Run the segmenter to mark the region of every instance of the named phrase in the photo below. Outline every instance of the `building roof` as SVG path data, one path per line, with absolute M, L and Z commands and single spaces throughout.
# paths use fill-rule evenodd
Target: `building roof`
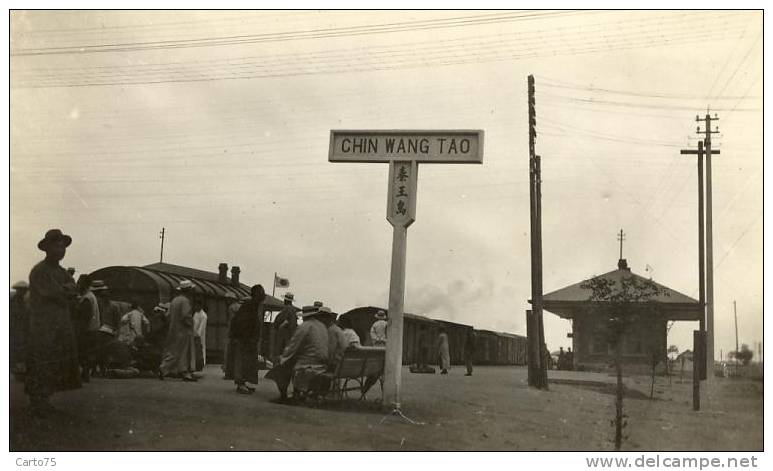
M 605 279 L 615 283 L 619 287 L 621 279 L 633 277 L 641 281 L 651 281 L 663 291 L 653 298 L 652 301 L 659 303 L 662 311 L 672 320 L 697 320 L 701 312 L 699 301 L 665 286 L 643 277 L 632 272 L 627 266 L 625 260 L 621 260 L 617 269 L 592 278 L 557 290 L 543 295 L 543 308 L 565 318 L 573 318 L 580 305 L 586 305 L 593 302 L 589 300 L 593 291 L 582 286 L 587 281 L 599 279 Z
M 231 279 L 227 278 L 227 283 L 220 283 L 218 273 L 211 272 L 183 266 L 160 262 L 140 267 L 126 267 L 142 270 L 171 278 L 174 285 L 183 279 L 188 279 L 198 286 L 202 288 L 201 292 L 207 292 L 212 294 L 224 296 L 229 291 L 234 292 L 238 298 L 244 298 L 249 297 L 250 290 L 250 286 L 240 282 L 238 287 L 233 286 Z M 284 306 L 284 302 L 276 297 L 266 294 L 265 306 L 270 310 L 279 310 Z

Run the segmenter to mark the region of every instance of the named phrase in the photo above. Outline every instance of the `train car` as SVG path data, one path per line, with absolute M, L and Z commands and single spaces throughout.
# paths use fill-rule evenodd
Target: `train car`
M 436 349 L 439 330 L 444 324 L 426 317 L 409 313 L 404 313 L 403 332 L 403 348 L 402 363 L 406 365 L 419 364 L 435 364 L 437 360 Z M 368 306 L 353 309 L 340 315 L 350 320 L 363 345 L 373 345 L 370 336 L 370 327 L 375 321 L 375 314 L 381 308 L 388 314 L 388 310 L 378 307 Z
M 227 292 L 233 294 L 239 299 L 248 299 L 250 287 L 239 282 L 239 267 L 232 267 L 232 278 L 226 276 L 227 265 L 223 264 L 219 267 L 219 273 L 210 272 L 164 263 L 157 263 L 143 267 L 129 266 L 112 266 L 99 269 L 90 274 L 91 278 L 104 280 L 110 289 L 109 297 L 113 300 L 127 302 L 136 302 L 149 315 L 158 303 L 169 302 L 174 295 L 175 289 L 181 280 L 188 279 L 194 284 L 194 295 L 201 299 L 208 317 L 206 343 L 208 363 L 217 363 L 222 361 L 228 338 L 228 306 L 231 301 L 226 296 Z M 267 294 L 265 305 L 269 311 L 279 311 L 284 302 Z M 269 342 L 264 342 L 264 351 Z
M 475 329 L 476 343 L 475 364 L 484 365 L 497 365 L 498 338 L 499 340 L 498 333 L 487 330 Z
M 472 326 L 448 321 L 439 320 L 435 319 L 435 321 L 441 324 L 446 330 L 449 341 L 449 346 L 450 360 L 452 365 L 460 365 L 465 363 L 465 348 L 467 335 L 474 330 Z
M 506 347 L 506 364 L 511 365 L 524 365 L 528 362 L 526 358 L 527 346 L 526 337 L 519 335 L 501 332 L 503 333 L 499 333 L 500 337 L 505 340 Z

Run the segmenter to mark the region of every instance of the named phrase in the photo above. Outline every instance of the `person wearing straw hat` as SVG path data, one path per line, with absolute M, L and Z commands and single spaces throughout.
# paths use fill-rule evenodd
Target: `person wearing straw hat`
M 297 310 L 293 305 L 294 295 L 288 291 L 284 296 L 284 305 L 276 317 L 273 324 L 272 362 L 276 363 L 293 334 L 297 326 Z
M 297 327 L 290 341 L 283 351 L 273 369 L 266 375 L 267 379 L 275 380 L 280 396 L 272 401 L 278 403 L 288 403 L 287 390 L 292 380 L 294 391 L 294 399 L 300 399 L 307 390 L 312 379 L 324 373 L 327 369 L 328 353 L 328 335 L 327 328 L 320 317 L 330 315 L 330 310 L 318 303 L 312 306 L 304 306 L 302 310 L 303 323 Z
M 29 338 L 27 354 L 27 373 L 25 377 L 25 392 L 30 397 L 31 411 L 34 415 L 44 416 L 53 411 L 48 398 L 55 392 L 79 388 L 81 384 L 76 340 L 71 321 L 71 307 L 77 299 L 78 291 L 74 280 L 60 264 L 72 242 L 72 238 L 58 229 L 50 229 L 38 244 L 38 248 L 46 253 L 46 257 L 31 270 L 29 277 L 30 296 L 29 303 L 29 319 L 28 326 Z
M 191 360 L 194 350 L 193 307 L 192 298 L 194 286 L 190 280 L 182 280 L 177 287 L 178 293 L 172 300 L 169 309 L 169 328 L 166 339 L 162 361 L 159 369 L 158 376 L 162 381 L 165 376 L 180 376 L 184 382 L 193 382 L 197 381 L 191 374 L 192 369 Z
M 378 346 L 385 347 L 387 338 L 387 313 L 383 310 L 379 309 L 375 315 L 376 321 L 372 325 L 370 331 L 370 335 L 373 346 Z

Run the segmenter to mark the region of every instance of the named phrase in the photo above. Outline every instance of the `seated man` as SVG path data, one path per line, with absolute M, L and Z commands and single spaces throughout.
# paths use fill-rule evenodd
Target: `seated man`
M 349 346 L 349 343 L 342 329 L 336 322 L 337 315 L 325 307 L 321 307 L 325 312 L 322 316 L 322 322 L 327 326 L 328 332 L 328 355 L 329 371 L 335 371 L 344 355 L 344 353 Z
M 287 390 L 292 380 L 294 388 L 294 399 L 300 399 L 305 393 L 309 392 L 313 394 L 316 388 L 312 388 L 312 382 L 326 371 L 328 360 L 328 331 L 321 318 L 328 315 L 330 309 L 314 306 L 305 306 L 302 311 L 303 323 L 297 327 L 292 337 L 280 356 L 278 362 L 265 377 L 276 381 L 280 396 L 271 402 L 288 403 Z

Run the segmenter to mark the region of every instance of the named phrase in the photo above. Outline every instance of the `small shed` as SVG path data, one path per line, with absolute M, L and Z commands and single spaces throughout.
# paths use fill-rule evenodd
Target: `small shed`
M 220 263 L 217 273 L 188 267 L 164 263 L 155 263 L 144 267 L 130 266 L 112 266 L 99 269 L 89 275 L 94 279 L 104 280 L 110 288 L 110 296 L 113 300 L 138 303 L 147 313 L 152 311 L 153 307 L 162 302 L 169 302 L 174 295 L 174 290 L 184 278 L 194 283 L 194 292 L 203 302 L 208 316 L 206 342 L 208 361 L 214 363 L 221 362 L 228 339 L 228 307 L 230 300 L 226 297 L 226 293 L 232 293 L 239 299 L 249 298 L 250 287 L 239 280 L 240 269 L 237 265 L 231 268 L 231 277 L 228 276 L 228 265 Z M 267 294 L 265 305 L 269 311 L 279 311 L 282 307 L 284 302 Z
M 598 302 L 589 300 L 591 296 L 591 290 L 583 287 L 584 282 L 580 282 L 543 295 L 543 305 L 544 309 L 572 322 L 572 344 L 575 369 L 606 370 L 613 361 L 613 351 L 608 347 L 606 320 L 600 312 L 593 308 Z M 703 313 L 702 307 L 697 300 L 662 285 L 655 283 L 663 292 L 653 299 L 657 304 L 655 312 L 648 316 L 638 319 L 635 325 L 629 329 L 623 341 L 623 363 L 630 365 L 635 365 L 644 370 L 649 365 L 652 355 L 656 354 L 665 359 L 667 346 L 667 322 L 672 321 L 699 321 Z M 625 258 L 618 261 L 618 269 L 598 276 L 591 279 L 605 279 L 619 286 L 621 280 L 626 277 L 644 278 L 630 271 Z

